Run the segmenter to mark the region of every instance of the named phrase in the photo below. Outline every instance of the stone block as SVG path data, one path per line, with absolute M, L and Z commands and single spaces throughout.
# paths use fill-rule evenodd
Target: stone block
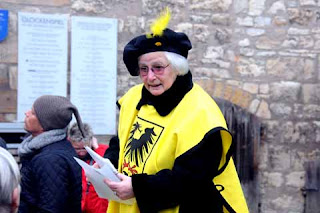
M 244 39 L 239 41 L 238 44 L 240 47 L 246 47 L 250 46 L 250 40 L 247 38 Z
M 292 23 L 296 23 L 300 25 L 305 25 L 305 26 L 309 24 L 313 17 L 314 16 L 313 11 L 312 11 L 308 9 L 290 8 L 288 8 L 288 17 L 290 22 Z
M 224 12 L 228 11 L 232 3 L 232 0 L 193 0 L 189 6 L 190 9 L 193 10 L 209 10 L 215 12 Z
M 305 6 L 317 6 L 318 0 L 300 0 L 300 5 Z
M 315 123 L 301 122 L 297 122 L 291 127 L 293 127 L 291 130 L 292 132 L 285 131 L 290 129 L 283 129 L 285 130 L 284 139 L 290 143 L 295 143 L 311 145 L 311 144 L 316 142 L 316 137 L 315 130 L 317 129 L 317 125 L 313 124 Z
M 245 47 L 244 48 L 240 48 L 239 51 L 240 55 L 248 57 L 250 57 L 254 56 L 255 52 L 255 50 L 251 48 Z
M 275 195 L 275 199 L 270 202 L 274 205 L 273 206 L 279 211 L 277 212 L 290 212 L 294 213 L 303 212 L 303 208 L 304 208 L 303 204 L 304 199 L 301 192 L 301 194 L 289 195 L 284 194 L 279 197 L 276 197 Z
M 305 170 L 304 166 L 305 162 L 310 160 L 311 159 L 305 151 L 301 151 L 297 149 L 292 149 L 291 153 L 290 154 L 290 159 L 289 159 L 291 163 L 291 171 L 303 171 Z M 318 157 L 320 157 L 319 154 Z
M 276 120 L 264 120 L 263 123 L 263 141 L 264 141 L 271 144 L 275 141 L 277 141 L 277 143 L 282 143 L 283 141 L 283 130 L 278 127 L 282 125 L 284 125 L 283 124 Z
M 228 85 L 225 85 L 224 89 L 223 98 L 227 100 L 231 101 L 231 97 L 233 96 L 233 91 L 234 91 L 232 86 Z
M 276 102 L 278 103 L 271 103 L 270 106 L 270 110 L 272 113 L 274 118 L 275 117 L 281 117 L 283 119 L 288 119 L 290 116 L 292 112 L 291 102 L 290 104 L 280 103 Z
M 296 131 L 294 126 L 293 122 L 287 121 L 289 122 L 287 122 L 282 125 L 283 129 L 283 136 L 284 140 L 290 143 L 296 143 L 299 139 L 299 132 Z
M 232 35 L 232 31 L 226 28 L 218 28 L 217 30 L 216 28 L 215 38 L 218 40 L 219 44 L 224 45 L 222 44 L 230 43 L 231 41 Z
M 303 99 L 304 103 L 309 104 L 319 104 L 320 102 L 320 84 L 306 84 L 302 86 Z
M 216 97 L 222 97 L 223 95 L 224 87 L 224 83 L 222 82 L 217 82 L 216 81 L 215 86 L 213 93 L 213 96 Z
M 314 47 L 315 43 L 315 42 L 312 36 L 300 36 L 299 39 L 298 47 L 301 49 L 312 49 Z
M 211 18 L 213 24 L 220 25 L 229 26 L 231 22 L 231 18 L 229 14 L 213 14 Z
M 17 90 L 18 78 L 18 73 L 17 66 L 13 66 L 9 68 L 9 81 L 10 89 L 15 90 Z
M 269 155 L 268 150 L 269 150 L 268 148 L 268 144 L 264 143 L 260 145 L 259 152 L 262 153 L 258 155 L 259 159 L 259 162 L 258 167 L 259 171 L 261 171 L 263 175 L 263 171 L 266 171 L 268 167 L 268 159 Z
M 292 187 L 293 187 L 299 190 L 300 189 L 303 187 L 304 187 L 305 181 L 305 171 L 293 171 L 295 172 L 290 172 L 286 177 L 286 185 Z
M 299 28 L 291 27 L 288 29 L 288 34 L 291 35 L 306 35 L 310 34 L 310 29 Z
M 184 22 L 182 23 L 177 24 L 177 25 L 175 29 L 179 32 L 183 32 L 187 34 L 189 36 L 193 36 L 194 32 L 193 34 L 193 25 L 192 23 Z
M 253 18 L 249 16 L 242 18 L 241 17 L 237 17 L 236 22 L 238 25 L 246 27 L 253 27 Z
M 266 0 L 249 0 L 249 15 L 254 16 L 258 16 L 262 14 L 265 9 L 265 4 Z
M 141 10 L 143 15 L 145 16 L 150 15 L 150 17 L 155 18 L 157 14 L 158 15 L 161 10 L 167 6 L 169 6 L 171 11 L 173 15 L 178 14 L 177 17 L 181 14 L 184 14 L 188 11 L 185 11 L 185 5 L 189 3 L 187 0 L 181 0 L 173 1 L 168 4 L 168 2 L 164 1 L 144 0 L 143 2 L 134 0 L 126 1 L 123 5 L 124 2 L 120 0 L 116 0 L 116 1 L 121 3 L 119 7 L 125 7 L 123 6 L 131 2 L 132 2 L 132 7 L 130 8 L 134 10 L 132 11 L 139 11 Z
M 252 100 L 254 101 L 251 101 L 248 111 L 253 114 L 255 114 L 257 110 L 260 103 L 260 100 L 256 99 Z
M 141 34 L 141 32 L 145 32 L 144 28 L 145 28 L 146 23 L 145 22 L 145 18 L 143 17 L 132 16 L 128 16 L 125 22 L 124 21 L 123 31 L 125 31 L 135 35 L 137 34 Z
M 216 59 L 220 58 L 221 60 L 224 56 L 224 50 L 222 46 L 208 46 L 207 45 L 206 50 L 203 55 L 204 58 L 211 59 L 213 58 Z
M 11 90 L 1 90 L 0 93 L 1 93 L 0 100 L 0 113 L 16 113 L 17 109 L 17 91 Z
M 90 2 L 85 2 L 81 0 L 76 0 L 78 1 L 74 1 L 71 6 L 74 11 L 85 11 L 87 13 L 97 13 L 102 12 L 103 7 L 97 7 L 94 3 L 94 1 Z
M 265 32 L 265 29 L 255 28 L 248 28 L 246 31 L 247 35 L 254 37 L 257 37 L 262 35 L 265 34 L 266 30 Z
M 6 113 L 4 117 L 4 122 L 16 122 L 17 118 L 17 114 L 15 113 Z
M 271 112 L 270 112 L 268 103 L 264 100 L 262 100 L 260 104 L 257 112 L 256 115 L 261 118 L 266 119 L 270 119 L 271 117 Z
M 195 81 L 197 83 L 210 95 L 214 94 L 214 88 L 215 82 L 214 80 L 204 79 L 200 79 Z
M 303 104 L 297 103 L 296 102 L 293 106 L 293 112 L 296 118 L 302 119 L 304 116 Z
M 242 86 L 242 82 L 241 82 L 237 80 L 233 80 L 229 79 L 231 80 L 226 80 L 226 84 L 231 85 L 235 87 L 237 87 L 241 88 Z
M 304 105 L 303 110 L 305 118 L 314 119 L 320 119 L 320 106 L 319 104 L 315 105 L 316 104 L 311 104 L 307 105 L 308 104 Z
M 0 63 L 17 63 L 18 51 L 17 37 L 16 33 L 15 35 L 9 33 L 9 34 L 5 40 L 0 43 Z
M 228 70 L 224 69 L 210 68 L 205 68 L 201 67 L 203 68 L 195 68 L 193 71 L 194 77 L 207 77 L 212 79 L 216 79 L 221 78 L 221 79 L 226 78 L 230 78 L 230 74 Z
M 258 93 L 259 85 L 255 83 L 244 83 L 243 88 L 244 90 L 253 94 L 257 94 Z
M 203 14 L 190 15 L 190 18 L 192 22 L 199 23 L 206 23 L 209 19 L 210 21 L 211 14 L 209 13 L 201 13 Z
M 315 130 L 315 134 L 316 140 L 315 138 L 315 143 L 320 144 L 320 121 L 314 121 L 312 125 L 314 130 Z
M 195 31 L 194 35 L 196 39 L 200 42 L 206 42 L 211 33 L 209 29 L 208 25 L 200 24 L 195 24 L 194 27 L 194 33 Z
M 70 0 L 52 0 L 48 1 L 38 0 L 28 0 L 28 2 L 27 3 L 31 5 L 35 5 L 52 6 L 59 6 L 70 5 Z M 24 0 L 2 0 L 2 2 L 5 2 L 19 4 L 26 4 L 26 1 Z
M 260 84 L 259 87 L 259 93 L 264 94 L 268 94 L 269 92 L 269 84 Z
M 275 50 L 280 48 L 281 40 L 279 38 L 275 39 L 272 39 L 266 36 L 265 36 L 258 38 L 258 39 L 256 43 L 256 47 L 259 49 L 271 50 Z
M 274 15 L 279 13 L 283 13 L 286 12 L 286 6 L 285 6 L 283 1 L 277 1 L 275 2 L 274 2 L 271 6 L 268 11 L 269 14 L 273 14 Z
M 239 105 L 243 103 L 243 101 L 246 101 L 244 100 L 243 99 L 243 94 L 245 92 L 241 89 L 234 87 L 233 90 L 232 95 L 229 100 L 233 103 L 237 105 Z M 246 106 L 245 108 L 247 108 Z
M 282 81 L 278 83 L 274 83 L 270 84 L 270 88 L 271 100 L 275 101 L 288 102 L 295 102 L 299 100 L 299 95 L 301 91 L 301 84 L 297 82 L 287 81 Z
M 264 75 L 265 73 L 265 65 L 264 67 L 265 61 L 263 60 L 257 60 L 253 59 L 253 57 L 240 57 L 236 59 L 237 64 L 236 65 L 235 71 L 239 73 L 241 76 L 246 77 L 259 77 Z
M 0 113 L 0 122 L 6 122 L 5 118 L 5 114 L 4 113 Z
M 256 53 L 256 56 L 261 57 L 271 57 L 277 55 L 277 52 L 273 51 L 260 51 Z
M 238 104 L 238 105 L 243 108 L 246 109 L 248 109 L 250 105 L 252 99 L 252 95 L 250 93 L 243 91 L 245 92 L 242 92 L 241 100 L 240 98 Z
M 270 154 L 269 158 L 270 160 L 269 165 L 271 170 L 274 171 L 280 172 L 289 171 L 291 168 L 291 162 L 290 160 L 291 152 L 292 151 L 288 150 L 293 148 L 288 148 L 284 145 L 281 144 L 280 146 L 275 140 L 271 147 L 270 145 L 270 150 L 269 154 Z
M 241 11 L 246 11 L 248 8 L 248 0 L 233 0 L 233 7 L 235 12 L 238 13 L 243 12 Z
M 273 173 L 269 173 L 266 175 L 267 181 L 266 181 L 268 185 L 275 187 L 281 187 L 283 185 L 284 181 L 284 179 L 281 173 L 279 172 L 271 172 Z
M 283 80 L 305 80 L 314 78 L 316 74 L 315 66 L 315 62 L 312 60 L 306 58 L 298 57 L 279 57 L 281 58 L 271 59 L 267 60 L 266 66 L 266 70 L 269 75 L 272 76 L 279 78 Z M 296 54 L 297 56 L 300 54 Z
M 0 89 L 10 88 L 9 87 L 9 82 L 8 67 L 4 64 L 0 64 Z
M 257 16 L 254 20 L 254 27 L 265 27 L 270 26 L 271 22 L 271 18 L 269 17 L 258 16 L 258 18 Z
M 288 24 L 288 22 L 286 18 L 279 16 L 275 16 L 272 21 L 273 24 L 280 27 L 283 26 L 289 25 Z

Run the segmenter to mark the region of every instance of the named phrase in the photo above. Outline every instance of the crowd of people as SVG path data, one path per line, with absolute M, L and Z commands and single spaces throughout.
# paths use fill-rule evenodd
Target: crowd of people
M 187 58 L 192 45 L 187 35 L 167 28 L 171 12 L 167 10 L 151 25 L 151 32 L 135 37 L 124 47 L 123 60 L 130 75 L 140 77 L 142 83 L 133 87 L 117 101 L 119 112 L 118 134 L 111 138 L 108 146 L 98 142 L 90 126 L 82 121 L 77 108 L 65 97 L 50 95 L 45 95 L 36 99 L 30 110 L 25 113 L 25 129 L 29 134 L 20 145 L 18 151 L 21 162 L 20 170 L 11 155 L 4 149 L 0 147 L 0 159 L 1 209 L 8 209 L 7 212 L 33 213 L 42 212 L 62 213 L 66 212 L 151 213 L 163 211 L 168 213 L 201 212 L 232 212 L 247 213 L 248 209 L 232 158 L 234 144 L 223 115 L 215 102 L 200 86 L 193 82 Z M 109 200 L 99 197 L 89 179 L 73 157 L 77 157 L 94 167 L 98 166 L 87 152 L 85 146 L 89 147 L 101 156 L 109 159 L 118 171 L 117 175 L 120 181 L 112 181 L 107 178 L 104 179 L 104 187 L 111 189 L 121 201 Z M 77 122 L 70 125 L 73 114 Z M 133 198 L 133 203 L 120 202 Z

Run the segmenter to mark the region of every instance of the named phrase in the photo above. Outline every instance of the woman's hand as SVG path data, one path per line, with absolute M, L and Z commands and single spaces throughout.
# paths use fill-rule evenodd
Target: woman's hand
M 98 148 L 99 146 L 97 139 L 94 137 L 92 139 L 92 144 L 91 145 L 93 149 L 94 150 Z
M 134 194 L 132 186 L 132 178 L 123 174 L 119 173 L 117 175 L 120 179 L 122 181 L 118 182 L 115 182 L 105 178 L 104 181 L 110 188 L 120 199 L 125 200 L 129 199 L 134 197 Z

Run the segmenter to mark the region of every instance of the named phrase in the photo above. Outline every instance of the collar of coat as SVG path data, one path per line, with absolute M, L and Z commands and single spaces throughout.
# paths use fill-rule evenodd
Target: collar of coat
M 192 77 L 190 70 L 186 75 L 182 76 L 178 76 L 172 86 L 166 91 L 162 94 L 158 96 L 154 96 L 144 87 L 143 86 L 142 92 L 142 96 L 139 102 L 136 107 L 137 110 L 141 110 L 139 109 L 145 104 L 154 106 L 156 110 L 161 116 L 165 116 L 169 114 L 179 103 L 183 98 L 185 94 L 191 90 L 193 86 Z

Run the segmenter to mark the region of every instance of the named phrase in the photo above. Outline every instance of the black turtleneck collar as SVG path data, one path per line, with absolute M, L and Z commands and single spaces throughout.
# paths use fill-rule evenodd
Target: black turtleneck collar
M 136 107 L 137 110 L 140 110 L 141 107 L 146 104 L 154 106 L 156 110 L 161 116 L 165 116 L 169 114 L 179 103 L 183 98 L 185 94 L 191 90 L 193 86 L 192 77 L 190 70 L 186 75 L 182 76 L 178 76 L 172 86 L 166 91 L 162 94 L 158 96 L 155 96 L 150 93 L 145 87 L 143 87 L 141 100 L 139 102 Z

